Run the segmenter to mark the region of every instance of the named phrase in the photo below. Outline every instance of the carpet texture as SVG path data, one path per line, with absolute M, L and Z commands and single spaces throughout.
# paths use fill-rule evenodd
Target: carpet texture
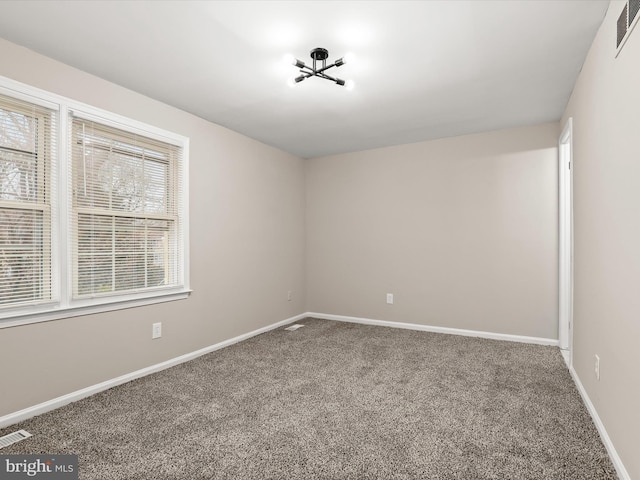
M 557 348 L 305 318 L 305 327 L 291 333 L 281 328 L 158 373 L 128 383 L 0 431 L 1 435 L 23 428 L 35 436 L 3 449 L 0 454 L 78 453 L 80 479 L 306 479 L 617 479 L 613 466 Z

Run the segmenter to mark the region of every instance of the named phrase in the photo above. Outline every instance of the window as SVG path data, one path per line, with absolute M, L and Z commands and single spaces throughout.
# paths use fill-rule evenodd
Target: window
M 188 139 L 184 137 L 39 90 L 0 77 L 0 327 L 185 298 L 189 292 L 187 187 Z
M 178 285 L 178 204 L 176 196 L 179 181 L 177 167 L 180 161 L 180 151 L 178 147 L 72 116 L 71 145 L 73 197 L 73 297 L 78 298 L 124 292 L 132 292 Z
M 56 120 L 57 112 L 0 94 L 0 307 L 39 303 L 52 300 L 51 258 L 52 238 L 52 201 L 55 190 L 53 178 L 55 154 Z

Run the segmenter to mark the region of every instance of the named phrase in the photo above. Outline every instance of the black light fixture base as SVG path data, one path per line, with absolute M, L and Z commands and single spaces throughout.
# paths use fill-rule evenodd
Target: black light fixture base
M 325 60 L 327 59 L 329 54 L 327 49 L 318 47 L 311 50 L 310 55 L 313 60 L 320 61 Z

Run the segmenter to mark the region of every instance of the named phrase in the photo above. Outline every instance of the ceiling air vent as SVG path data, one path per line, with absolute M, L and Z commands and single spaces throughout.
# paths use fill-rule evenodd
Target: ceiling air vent
M 640 0 L 627 0 L 624 5 L 624 7 L 617 21 L 617 31 L 616 44 L 617 50 L 616 57 L 624 45 L 637 21 L 639 16 L 638 13 L 640 9 Z
M 628 25 L 631 26 L 637 15 L 640 10 L 640 0 L 629 0 L 628 5 Z
M 628 26 L 628 6 L 629 5 L 625 4 L 624 8 L 619 17 L 617 21 L 617 40 L 616 47 L 620 47 L 621 44 L 626 34 Z

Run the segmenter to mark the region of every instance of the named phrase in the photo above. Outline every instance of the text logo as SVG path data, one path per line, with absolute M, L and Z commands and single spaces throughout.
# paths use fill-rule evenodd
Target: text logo
M 59 480 L 78 480 L 78 459 L 77 455 L 0 455 L 0 480 L 36 479 Z

